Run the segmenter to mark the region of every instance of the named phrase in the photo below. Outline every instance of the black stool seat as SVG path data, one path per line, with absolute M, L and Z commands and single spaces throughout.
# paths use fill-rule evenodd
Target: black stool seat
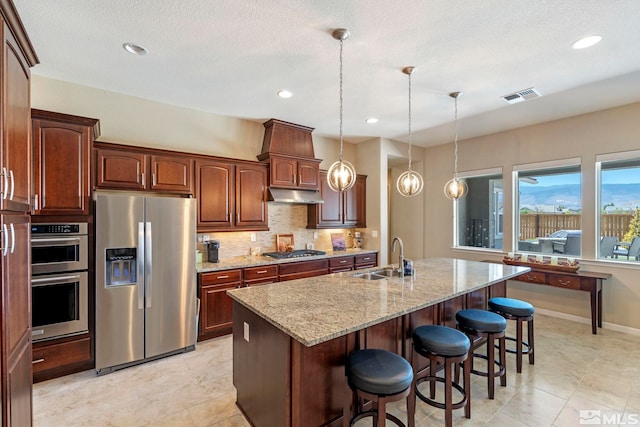
M 460 356 L 467 353 L 470 348 L 470 342 L 467 336 L 463 333 L 455 329 L 449 327 L 438 325 L 426 325 L 415 328 L 412 334 L 412 338 L 417 351 L 424 350 L 442 356 Z
M 413 377 L 413 373 L 412 366 L 402 357 L 394 353 L 385 350 L 377 349 L 366 349 L 359 350 L 351 354 L 346 363 L 346 375 L 350 386 L 371 394 L 382 396 L 397 394 L 405 390 L 412 385 Z
M 476 309 L 464 309 L 466 310 L 461 310 L 456 313 L 456 319 L 461 326 L 483 332 L 495 333 L 496 332 L 501 332 L 505 330 L 507 326 L 506 319 L 495 313 L 488 311 Z
M 491 310 L 520 317 L 527 317 L 534 314 L 534 307 L 530 303 L 512 298 L 499 297 L 495 297 L 488 300 L 488 305 Z

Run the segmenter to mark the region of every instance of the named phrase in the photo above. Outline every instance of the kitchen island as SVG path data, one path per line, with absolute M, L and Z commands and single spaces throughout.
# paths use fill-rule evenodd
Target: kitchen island
M 233 300 L 233 374 L 238 406 L 253 426 L 337 426 L 342 424 L 342 411 L 347 389 L 344 373 L 344 362 L 347 355 L 358 348 L 384 348 L 406 357 L 409 353 L 413 328 L 425 324 L 455 325 L 455 313 L 462 308 L 485 308 L 489 298 L 506 295 L 506 280 L 528 271 L 528 267 L 522 267 L 444 258 L 432 258 L 413 262 L 415 275 L 406 277 L 385 277 L 378 280 L 367 280 L 361 271 L 335 274 L 252 288 L 246 288 L 228 291 Z

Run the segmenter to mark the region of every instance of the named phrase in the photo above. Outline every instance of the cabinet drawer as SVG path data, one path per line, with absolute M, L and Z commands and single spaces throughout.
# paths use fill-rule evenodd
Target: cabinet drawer
M 557 275 L 549 275 L 549 285 L 557 287 L 572 289 L 579 290 L 580 288 L 580 278 L 578 277 L 563 276 Z
M 531 271 L 526 273 L 525 273 L 517 277 L 517 280 L 532 283 L 546 284 L 546 280 L 545 273 Z
M 335 268 L 339 268 L 341 269 L 347 267 L 352 267 L 354 264 L 354 257 L 352 256 L 345 256 L 347 257 L 342 257 L 330 258 L 329 261 L 329 267 L 333 269 Z
M 279 266 L 279 270 L 280 276 L 299 273 L 304 272 L 309 272 L 324 271 L 324 273 L 318 273 L 321 274 L 327 274 L 328 268 L 328 259 L 321 259 L 319 260 L 307 261 L 286 263 Z
M 83 339 L 42 347 L 32 349 L 33 372 L 35 373 L 62 366 L 81 362 L 90 361 L 92 357 L 91 350 L 91 338 L 88 337 Z
M 356 255 L 355 258 L 355 264 L 357 265 L 368 264 L 366 265 L 373 264 L 373 265 L 377 264 L 377 254 L 363 254 L 361 255 Z
M 215 272 L 205 273 L 201 273 L 201 286 L 213 285 L 218 284 L 222 284 L 241 281 L 242 274 L 242 270 L 227 270 Z
M 265 266 L 246 268 L 244 270 L 244 280 L 249 281 L 258 279 L 271 278 L 275 278 L 277 275 L 277 265 L 273 265 L 271 266 Z

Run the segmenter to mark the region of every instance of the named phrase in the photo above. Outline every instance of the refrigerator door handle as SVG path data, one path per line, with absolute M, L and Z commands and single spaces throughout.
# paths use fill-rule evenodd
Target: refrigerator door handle
M 144 260 L 145 268 L 145 275 L 146 297 L 146 308 L 151 308 L 152 296 L 152 287 L 153 283 L 152 276 L 152 231 L 151 222 L 146 222 L 145 225 L 145 256 Z
M 144 269 L 139 267 L 138 268 L 137 288 L 138 298 L 138 309 L 144 309 Z M 145 250 L 144 223 L 140 222 L 138 224 L 138 259 L 143 262 L 145 258 Z

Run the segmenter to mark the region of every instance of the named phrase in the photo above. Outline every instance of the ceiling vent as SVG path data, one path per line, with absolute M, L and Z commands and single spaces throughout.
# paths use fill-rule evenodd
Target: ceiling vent
M 527 89 L 526 89 L 509 94 L 501 97 L 504 101 L 510 104 L 513 104 L 524 101 L 540 97 L 540 93 L 534 88 L 532 87 Z

